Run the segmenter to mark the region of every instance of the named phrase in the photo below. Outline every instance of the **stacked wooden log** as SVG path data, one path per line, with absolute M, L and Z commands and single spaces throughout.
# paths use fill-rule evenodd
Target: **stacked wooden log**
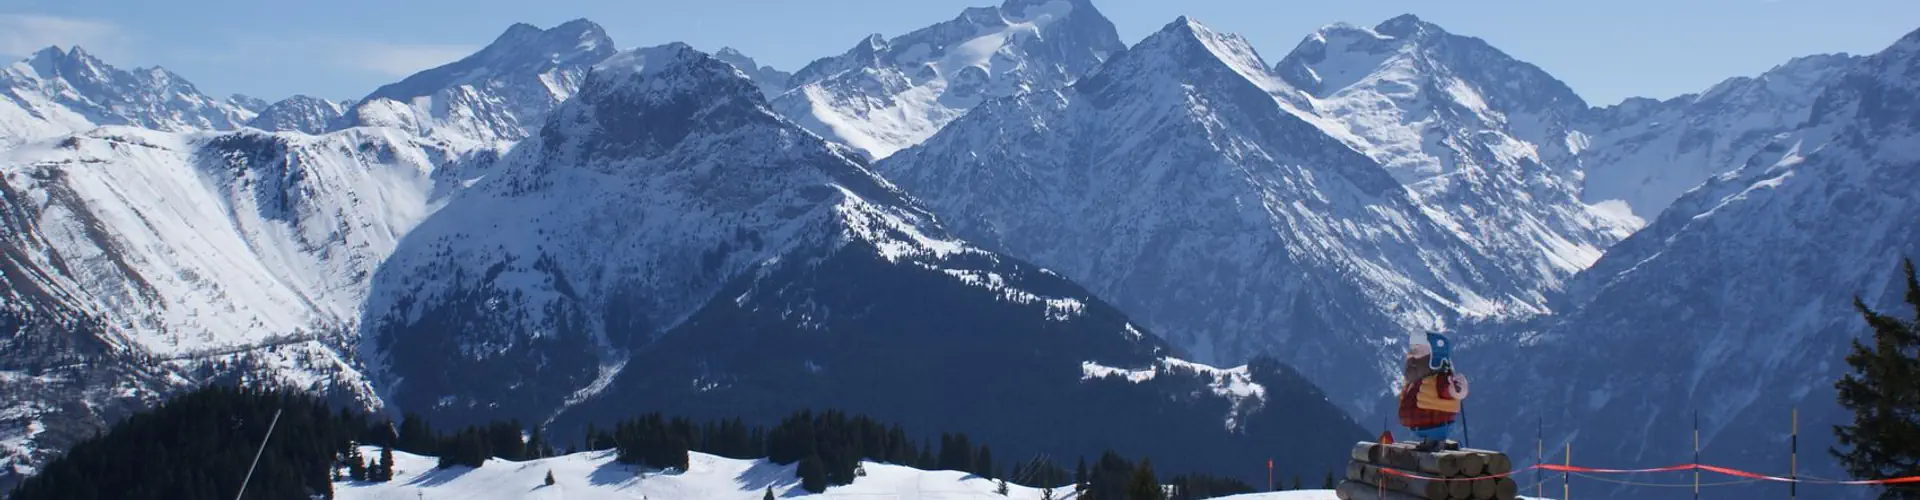
M 1345 479 L 1335 490 L 1341 500 L 1515 500 L 1518 494 L 1518 485 L 1509 477 L 1503 476 L 1512 472 L 1512 461 L 1505 454 L 1486 450 L 1464 449 L 1453 451 L 1427 452 L 1416 451 L 1412 444 L 1381 444 L 1361 441 L 1353 450 Z

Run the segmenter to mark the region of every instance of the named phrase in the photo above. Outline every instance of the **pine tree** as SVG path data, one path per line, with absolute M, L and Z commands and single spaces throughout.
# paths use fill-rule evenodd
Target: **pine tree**
M 381 482 L 392 481 L 394 474 L 394 458 L 391 446 L 382 446 L 379 460 L 375 470 L 375 477 L 371 478 L 374 482 Z
M 1009 495 L 1009 487 L 1004 479 L 997 479 L 995 492 L 1003 497 Z
M 1053 488 L 1050 486 L 1043 488 L 1041 492 L 1041 500 L 1055 500 L 1054 495 Z
M 915 467 L 924 470 L 933 470 L 937 468 L 939 464 L 938 460 L 934 454 L 934 448 L 930 441 L 923 440 L 917 457 L 915 461 Z
M 533 459 L 546 458 L 552 455 L 551 448 L 546 442 L 539 427 L 536 426 L 532 429 L 526 445 L 527 457 Z
M 552 486 L 556 484 L 556 481 L 551 470 L 546 472 L 544 482 L 546 486 Z
M 1165 500 L 1164 491 L 1159 484 L 1152 468 L 1150 460 L 1143 458 L 1139 466 L 1133 471 L 1126 490 L 1126 500 Z
M 973 466 L 972 472 L 980 477 L 991 479 L 996 477 L 994 465 L 990 450 L 987 446 L 983 444 L 974 456 L 975 460 Z
M 357 444 L 347 451 L 346 461 L 349 471 L 349 477 L 355 481 L 368 481 L 368 470 L 363 457 L 359 450 Z
M 1334 475 L 1332 472 L 1327 472 L 1324 477 L 1323 485 L 1323 489 L 1332 490 L 1336 488 L 1336 483 Z
M 1846 361 L 1854 370 L 1836 383 L 1839 404 L 1854 413 L 1853 423 L 1834 427 L 1840 445 L 1830 450 L 1854 478 L 1875 479 L 1920 475 L 1920 433 L 1920 386 L 1920 322 L 1908 322 L 1872 311 L 1859 296 L 1854 297 L 1854 306 L 1872 329 L 1872 346 L 1855 339 Z M 1905 300 L 1920 317 L 1920 283 L 1911 259 L 1903 262 L 1907 288 Z M 1881 491 L 1880 499 L 1920 499 L 1920 491 L 1888 488 Z
M 816 493 L 824 492 L 828 485 L 826 467 L 819 455 L 809 455 L 800 460 L 797 473 L 800 477 L 802 488 L 809 492 Z
M 1297 474 L 1293 476 L 1292 485 L 1291 490 L 1304 490 L 1304 485 L 1302 479 L 1300 475 Z
M 1081 491 L 1085 490 L 1088 483 L 1088 471 L 1086 462 L 1083 456 L 1079 458 L 1074 475 L 1075 491 Z
M 763 500 L 775 500 L 776 498 L 771 488 L 772 487 L 767 487 L 763 496 Z

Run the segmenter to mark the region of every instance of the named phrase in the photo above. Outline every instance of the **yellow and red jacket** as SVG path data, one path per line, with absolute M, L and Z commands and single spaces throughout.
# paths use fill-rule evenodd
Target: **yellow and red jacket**
M 1402 426 L 1418 429 L 1450 424 L 1460 411 L 1461 401 L 1451 393 L 1451 385 L 1448 381 L 1449 372 L 1441 372 L 1427 376 L 1412 383 L 1403 391 L 1400 397 L 1398 413 Z

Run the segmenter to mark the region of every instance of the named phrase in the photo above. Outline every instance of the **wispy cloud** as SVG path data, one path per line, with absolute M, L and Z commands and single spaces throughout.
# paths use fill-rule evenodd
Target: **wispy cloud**
M 479 47 L 466 45 L 409 44 L 368 41 L 337 42 L 333 58 L 334 64 L 346 68 L 379 73 L 391 76 L 403 76 L 458 60 L 477 51 Z
M 98 20 L 33 14 L 0 14 L 0 54 L 19 56 L 30 54 L 48 46 L 58 45 L 63 47 L 84 46 L 89 51 L 108 57 L 124 55 L 124 51 L 129 45 L 127 33 L 118 26 L 110 22 Z

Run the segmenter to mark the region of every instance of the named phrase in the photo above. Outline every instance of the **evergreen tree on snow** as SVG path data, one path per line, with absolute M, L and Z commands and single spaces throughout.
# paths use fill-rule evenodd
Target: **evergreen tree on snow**
M 379 459 L 370 479 L 376 482 L 384 482 L 393 480 L 394 470 L 394 458 L 391 446 L 382 446 Z
M 363 456 L 359 450 L 357 445 L 347 451 L 346 463 L 349 471 L 349 477 L 355 481 L 368 481 L 368 470 Z
M 816 493 L 824 492 L 827 487 L 827 473 L 825 465 L 818 455 L 808 455 L 800 461 L 797 472 L 800 477 L 802 488 L 809 492 Z
M 1165 500 L 1164 491 L 1158 482 L 1149 459 L 1143 459 L 1131 476 L 1126 491 L 1126 500 Z
M 1914 396 L 1920 393 L 1920 322 L 1908 321 L 1874 311 L 1857 295 L 1853 303 L 1872 330 L 1870 344 L 1855 339 L 1846 361 L 1853 369 L 1837 383 L 1839 404 L 1854 413 L 1853 423 L 1834 427 L 1840 445 L 1831 450 L 1852 476 L 1861 479 L 1877 479 L 1920 475 L 1920 397 Z M 1903 262 L 1906 286 L 1905 302 L 1912 307 L 1914 316 L 1920 316 L 1920 279 L 1916 279 L 1914 264 L 1910 259 Z M 1920 491 L 1887 487 L 1881 491 L 1880 499 L 1920 499 Z

